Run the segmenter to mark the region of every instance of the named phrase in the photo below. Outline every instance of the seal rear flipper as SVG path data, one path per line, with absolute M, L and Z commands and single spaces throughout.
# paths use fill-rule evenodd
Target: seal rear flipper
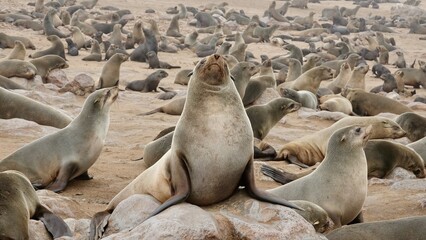
M 89 240 L 96 240 L 101 238 L 103 234 L 105 228 L 108 224 L 109 216 L 110 218 L 111 212 L 107 210 L 105 211 L 99 212 L 94 215 L 91 221 L 90 226 L 90 231 Z
M 254 154 L 255 162 L 257 159 L 258 161 L 260 157 L 262 161 L 266 161 L 275 159 L 276 155 L 277 155 L 275 149 L 274 149 L 271 147 L 268 148 L 262 151 L 261 149 L 256 146 L 254 146 Z
M 296 177 L 291 174 L 284 172 L 272 167 L 265 164 L 264 163 L 261 167 L 261 172 L 265 175 L 271 178 L 275 181 L 280 183 L 284 185 L 285 184 L 286 184 L 298 178 Z
M 284 199 L 282 199 L 270 193 L 263 190 L 258 189 L 255 184 L 255 180 L 253 164 L 253 157 L 251 157 L 244 171 L 242 178 L 242 182 L 244 185 L 249 195 L 258 200 L 280 205 L 304 211 L 304 209 L 303 209 L 292 203 L 291 203 Z
M 286 160 L 293 164 L 294 164 L 302 168 L 308 168 L 309 166 L 305 164 L 298 160 L 298 158 L 292 155 L 289 155 Z
M 93 178 L 94 177 L 88 174 L 88 170 L 87 170 L 80 175 L 76 177 L 75 178 L 75 179 L 82 180 L 92 180 Z
M 45 227 L 48 231 L 53 237 L 55 239 L 63 236 L 67 236 L 72 237 L 73 235 L 70 229 L 63 219 L 54 214 L 49 210 L 45 207 L 41 205 L 39 205 L 36 210 L 35 215 L 31 218 L 36 219 L 41 221 L 44 223 Z
M 169 167 L 170 173 L 171 190 L 173 195 L 167 200 L 154 210 L 147 219 L 151 217 L 156 215 L 169 207 L 182 202 L 188 198 L 191 191 L 191 187 L 190 178 L 187 166 L 183 156 L 181 157 L 178 152 L 178 159 L 172 159 Z
M 69 163 L 66 165 L 61 167 L 55 180 L 45 188 L 47 189 L 56 192 L 60 192 L 65 189 L 66 185 L 67 187 L 68 182 L 78 167 L 77 164 L 73 163 Z
M 163 111 L 161 109 L 161 108 L 161 107 L 148 112 L 139 114 L 136 116 L 144 116 L 149 115 L 159 112 Z

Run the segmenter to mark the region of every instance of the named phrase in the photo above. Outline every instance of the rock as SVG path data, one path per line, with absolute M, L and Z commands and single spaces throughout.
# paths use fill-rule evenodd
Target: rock
M 54 84 L 59 87 L 62 87 L 68 83 L 69 81 L 64 71 L 59 69 L 54 69 L 48 74 L 46 79 L 46 83 L 50 83 Z
M 167 238 L 180 239 L 291 239 L 325 239 L 315 232 L 314 227 L 294 211 L 288 208 L 251 199 L 242 189 L 231 198 L 223 202 L 202 208 L 188 203 L 182 203 L 170 207 L 159 214 L 148 219 L 144 220 L 159 204 L 153 197 L 145 195 L 133 195 L 119 204 L 110 217 L 109 222 L 104 239 L 163 239 Z
M 130 231 L 123 231 L 105 238 L 103 239 L 158 239 L 224 239 L 231 235 L 231 232 L 223 231 L 226 229 L 220 229 L 218 224 L 213 215 L 205 211 L 199 207 L 188 203 L 180 203 L 182 204 L 175 205 L 165 210 L 161 213 L 155 216 L 150 218 Z M 132 208 L 134 212 L 139 212 L 139 209 Z
M 153 9 L 149 9 L 145 10 L 145 13 L 155 13 L 155 10 Z
M 70 82 L 60 89 L 59 92 L 71 92 L 79 96 L 83 96 L 94 91 L 95 89 L 95 81 L 89 76 L 85 74 L 80 74 L 76 76 L 72 82 Z
M 106 229 L 105 236 L 106 236 L 126 230 L 130 230 L 134 228 L 140 224 L 148 217 L 150 213 L 160 205 L 160 202 L 153 197 L 149 195 L 136 194 L 119 203 L 111 215 L 108 222 L 108 228 Z M 137 211 L 134 210 L 137 209 Z
M 0 119 L 0 130 L 4 135 L 8 134 L 12 135 L 16 137 L 20 136 L 23 137 L 29 137 L 32 139 L 35 137 L 41 137 L 58 131 L 58 128 L 48 126 L 40 125 L 34 122 L 23 119 L 15 118 L 13 119 Z
M 73 237 L 66 237 L 58 238 L 58 239 L 83 240 L 89 239 L 90 229 L 90 225 L 91 219 L 78 219 L 78 220 L 71 218 L 67 219 L 65 219 L 66 224 L 68 225 L 73 234 Z
M 393 184 L 396 181 L 392 179 L 383 179 L 372 177 L 374 178 L 369 179 L 368 184 L 370 185 L 368 186 L 379 185 L 388 186 Z
M 392 91 L 392 92 L 387 93 L 386 96 L 386 97 L 394 100 L 398 100 L 400 99 L 400 95 L 397 93 Z
M 82 211 L 80 205 L 74 200 L 70 198 L 62 196 L 49 190 L 38 190 L 37 193 L 41 203 L 54 213 L 64 219 L 67 218 L 91 218 L 87 213 Z
M 407 171 L 407 170 L 400 167 L 396 167 L 388 176 L 385 177 L 388 179 L 404 180 L 407 179 L 416 179 L 416 177 L 414 174 L 414 173 Z
M 40 221 L 30 219 L 29 224 L 29 235 L 31 240 L 50 240 L 51 238 L 50 234 L 46 229 L 44 224 Z

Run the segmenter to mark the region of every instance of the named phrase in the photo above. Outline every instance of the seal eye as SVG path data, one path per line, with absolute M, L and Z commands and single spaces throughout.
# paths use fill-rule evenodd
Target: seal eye
M 200 65 L 203 65 L 206 61 L 205 57 L 204 60 L 203 58 L 200 62 Z
M 361 128 L 359 127 L 357 127 L 355 131 L 358 133 L 362 132 L 361 131 Z

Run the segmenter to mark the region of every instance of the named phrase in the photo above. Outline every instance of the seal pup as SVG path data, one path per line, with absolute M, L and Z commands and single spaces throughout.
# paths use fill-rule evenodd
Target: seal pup
M 391 73 L 389 69 L 384 66 L 380 63 L 378 63 L 374 65 L 373 64 L 372 71 L 375 76 L 375 77 L 379 77 L 383 74 L 388 74 L 386 73 L 390 74 Z
M 310 108 L 313 109 L 317 109 L 318 105 L 318 101 L 316 95 L 311 92 L 305 90 L 301 90 L 297 91 L 289 88 L 283 88 L 279 89 L 279 92 L 282 97 L 291 99 L 299 103 L 304 107 Z
M 347 89 L 343 94 L 351 103 L 353 108 L 353 112 L 361 116 L 373 116 L 383 112 L 387 112 L 397 114 L 401 114 L 407 112 L 412 112 L 413 110 L 401 103 L 395 100 L 382 96 L 373 93 L 365 92 L 364 90 L 356 89 Z
M 276 98 L 265 104 L 252 106 L 247 108 L 246 112 L 250 121 L 253 132 L 253 136 L 258 139 L 263 140 L 276 123 L 280 120 L 287 114 L 298 110 L 302 105 L 288 98 Z
M 151 52 L 148 52 L 146 57 L 149 65 L 149 68 L 154 69 L 158 68 L 167 69 L 178 68 L 182 68 L 179 66 L 173 66 L 165 62 L 159 60 L 158 56 L 157 55 L 154 51 L 149 51 Z
M 58 128 L 63 128 L 67 126 L 72 120 L 72 118 L 52 107 L 45 104 L 43 104 L 32 99 L 16 93 L 7 90 L 3 88 L 0 88 L 0 99 L 2 103 L 0 106 L 0 118 L 5 119 L 20 118 L 35 122 L 42 125 L 52 126 Z
M 25 174 L 30 180 L 33 186 L 39 188 L 44 188 L 57 192 L 63 191 L 70 180 L 77 178 L 87 180 L 93 178 L 88 175 L 88 170 L 95 162 L 98 158 L 102 150 L 105 140 L 109 125 L 109 111 L 112 104 L 118 96 L 118 87 L 112 87 L 95 91 L 87 98 L 79 115 L 65 128 L 36 140 L 24 146 L 0 161 L 0 171 L 9 170 L 16 170 Z
M 396 51 L 397 59 L 397 60 L 392 64 L 398 68 L 407 68 L 406 63 L 403 52 L 399 51 Z
M 212 55 L 198 62 L 193 72 L 189 85 L 187 99 L 183 112 L 178 122 L 173 136 L 171 149 L 155 164 L 143 172 L 112 199 L 105 211 L 99 212 L 94 215 L 91 224 L 90 239 L 98 239 L 101 235 L 110 215 L 121 201 L 136 193 L 151 195 L 162 203 L 150 216 L 154 216 L 171 206 L 184 201 L 197 205 L 210 205 L 224 200 L 230 197 L 240 185 L 244 186 L 250 195 L 256 199 L 291 207 L 298 208 L 297 206 L 257 188 L 254 181 L 253 160 L 253 134 L 240 97 L 231 79 L 225 59 L 219 55 Z M 205 113 L 200 115 L 199 111 Z M 235 149 L 240 149 L 236 153 Z
M 146 79 L 142 80 L 136 80 L 131 82 L 126 86 L 126 90 L 140 91 L 143 92 L 150 92 L 154 91 L 157 92 L 157 88 L 160 82 L 160 80 L 168 76 L 168 73 L 163 70 L 158 70 L 153 73 L 150 74 Z
M 102 61 L 102 56 L 100 47 L 98 41 L 94 39 L 91 39 L 91 50 L 90 55 L 87 56 L 81 59 L 84 61 Z
M 104 88 L 113 87 L 111 86 L 116 86 L 119 84 L 120 76 L 120 67 L 122 63 L 128 59 L 128 56 L 124 54 L 120 53 L 116 53 L 109 59 L 103 67 L 102 69 L 101 76 L 100 76 L 97 89 Z
M 69 66 L 63 58 L 59 56 L 55 55 L 46 55 L 29 61 L 37 68 L 37 75 L 40 75 L 44 83 L 46 83 L 47 77 L 52 70 L 57 69 L 61 69 L 68 68 Z
M 414 239 L 422 239 L 426 235 L 426 231 L 424 227 L 423 227 L 426 222 L 426 216 L 414 216 L 416 217 L 411 217 L 396 219 L 356 224 L 342 227 L 331 232 L 326 235 L 327 239 L 332 240 L 360 240 L 364 239 L 387 240 Z
M 315 171 L 308 175 L 284 185 L 267 191 L 278 196 L 292 200 L 304 200 L 312 202 L 318 205 L 324 209 L 332 220 L 335 228 L 345 225 L 353 221 L 361 213 L 364 202 L 367 196 L 368 179 L 367 178 L 367 163 L 365 154 L 363 150 L 371 132 L 372 126 L 351 126 L 340 129 L 333 133 L 330 138 L 325 158 Z
M 9 171 L 0 172 L 0 183 L 2 186 L 0 190 L 0 210 L 2 213 L 0 216 L 0 239 L 29 239 L 29 222 L 30 218 L 42 221 L 48 231 L 55 239 L 64 236 L 73 237 L 72 232 L 63 220 L 41 204 L 35 190 L 26 176 L 20 172 L 12 170 L 7 170 Z
M 164 88 L 162 87 L 158 87 L 162 92 L 163 90 L 163 92 L 157 95 L 156 98 L 163 100 L 167 100 L 171 99 L 177 95 L 177 92 L 173 90 Z
M 426 135 L 426 118 L 420 115 L 413 112 L 408 112 L 402 114 L 395 119 L 395 122 L 399 124 L 403 130 L 407 133 L 406 137 L 411 141 L 414 142 L 425 137 Z
M 51 54 L 60 56 L 61 57 L 66 60 L 64 46 L 62 42 L 58 36 L 54 35 L 51 35 L 47 37 L 47 40 L 51 42 L 52 46 L 47 49 L 40 51 L 35 52 L 29 55 L 30 58 L 36 58 L 47 55 L 51 55 Z
M 340 112 L 344 113 L 348 115 L 355 115 L 353 112 L 352 106 L 349 100 L 345 98 L 340 95 L 337 95 L 337 96 L 326 100 L 319 105 L 319 109 L 328 111 L 333 112 Z M 330 95 L 327 95 L 320 98 L 322 98 Z
M 15 45 L 13 49 L 4 59 L 13 59 L 24 60 L 26 55 L 26 49 L 24 45 L 21 41 L 17 40 L 15 41 Z
M 150 115 L 155 113 L 160 112 L 172 115 L 180 115 L 182 114 L 186 99 L 186 97 L 183 97 L 172 100 L 171 102 L 170 102 L 160 107 L 148 112 L 137 115 L 140 116 Z
M 0 75 L 8 78 L 13 77 L 20 77 L 24 78 L 29 79 L 33 78 L 36 74 L 37 72 L 37 68 L 31 63 L 30 62 L 16 59 L 6 59 L 8 60 L 4 60 L 0 61 Z
M 180 16 L 178 15 L 174 15 L 172 19 L 168 28 L 166 31 L 166 36 L 175 37 L 181 37 L 184 36 L 180 33 L 179 28 L 179 22 Z
M 67 53 L 71 56 L 78 56 L 79 54 L 78 48 L 76 42 L 75 44 L 71 38 L 67 38 L 64 40 L 66 40 L 68 52 Z

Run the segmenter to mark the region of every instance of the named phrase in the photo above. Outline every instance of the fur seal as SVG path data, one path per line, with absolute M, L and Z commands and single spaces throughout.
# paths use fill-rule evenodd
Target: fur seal
M 276 123 L 280 120 L 287 114 L 298 110 L 301 106 L 301 104 L 287 98 L 276 98 L 267 103 L 263 105 L 257 105 L 246 108 L 246 112 L 250 121 L 253 132 L 253 136 L 258 139 L 263 140 Z
M 16 171 L 10 170 L 8 171 L 0 172 L 0 183 L 2 187 L 0 190 L 0 210 L 2 214 L 0 217 L 0 239 L 29 239 L 29 222 L 30 218 L 42 221 L 50 234 L 55 238 L 66 236 L 73 237 L 72 232 L 64 221 L 41 204 L 37 195 L 28 178 L 23 173 Z
M 291 82 L 285 82 L 278 87 L 281 88 L 290 88 L 296 90 L 304 90 L 312 92 L 314 94 L 316 94 L 321 82 L 321 81 L 332 78 L 334 74 L 334 70 L 330 68 L 325 66 L 319 66 L 314 68 L 313 68 L 304 73 L 295 80 Z
M 188 89 L 187 100 L 182 114 L 177 124 L 173 137 L 171 149 L 156 163 L 142 173 L 111 200 L 105 211 L 98 213 L 92 218 L 90 239 L 96 239 L 100 238 L 107 220 L 119 202 L 136 193 L 150 194 L 163 203 L 149 215 L 154 216 L 169 207 L 183 201 L 198 205 L 208 205 L 222 201 L 230 197 L 240 185 L 243 185 L 250 195 L 257 199 L 294 208 L 299 208 L 297 206 L 257 188 L 254 181 L 253 162 L 253 137 L 249 120 L 246 114 L 241 100 L 233 83 L 225 60 L 219 55 L 213 55 L 198 62 L 193 72 Z M 192 139 L 191 143 L 181 139 Z M 200 110 L 205 114 L 199 114 Z M 207 157 L 215 155 L 215 158 Z M 240 149 L 236 153 L 235 149 Z
M 47 55 L 57 55 L 61 57 L 66 60 L 64 46 L 62 42 L 58 36 L 54 35 L 51 35 L 47 37 L 47 40 L 51 42 L 52 46 L 47 49 L 41 51 L 35 52 L 29 55 L 30 58 L 36 58 L 41 57 Z
M 415 217 L 410 217 L 398 219 L 379 221 L 364 223 L 356 224 L 342 227 L 331 232 L 326 235 L 327 239 L 332 240 L 361 240 L 365 239 L 386 240 L 413 239 L 422 239 L 426 235 L 426 231 L 423 227 L 426 221 L 426 216 L 417 216 Z
M 334 223 L 335 228 L 345 225 L 353 221 L 361 213 L 364 202 L 367 196 L 367 188 L 368 184 L 367 173 L 367 163 L 365 154 L 363 149 L 371 133 L 372 125 L 367 126 L 353 126 L 345 127 L 334 132 L 329 139 L 328 144 L 327 152 L 323 161 L 315 171 L 308 175 L 279 187 L 267 191 L 287 199 L 296 200 L 304 200 L 312 202 L 323 208 Z
M 177 95 L 177 92 L 173 90 L 164 88 L 162 87 L 158 87 L 162 92 L 163 90 L 163 92 L 157 95 L 156 98 L 163 100 L 169 100 L 173 98 Z
M 377 77 L 379 77 L 383 74 L 389 73 L 389 74 L 391 73 L 389 69 L 384 66 L 380 63 L 376 63 L 378 64 L 373 65 L 372 70 L 373 74 Z
M 0 75 L 8 78 L 13 77 L 20 77 L 24 78 L 29 79 L 33 78 L 36 75 L 37 71 L 36 67 L 31 63 L 30 62 L 16 59 L 6 59 L 8 60 L 4 60 L 0 61 Z
M 78 50 L 86 47 L 86 42 L 85 38 L 83 34 L 79 28 L 75 26 L 71 26 L 71 38 L 74 43 L 75 41 L 76 47 L 77 45 Z
M 20 118 L 35 122 L 42 125 L 52 126 L 58 128 L 63 128 L 67 126 L 72 120 L 69 116 L 47 105 L 38 102 L 29 98 L 2 88 L 0 88 L 0 99 L 2 103 L 0 106 L 0 118 L 5 119 Z
M 421 86 L 426 89 L 426 65 L 421 65 L 420 69 L 410 68 L 404 68 L 397 70 L 403 72 L 403 76 L 402 77 L 403 80 L 405 85 L 413 86 L 414 88 L 418 88 Z
M 280 88 L 279 91 L 280 91 L 280 95 L 285 98 L 289 98 L 299 103 L 304 107 L 310 108 L 313 109 L 317 109 L 318 105 L 318 101 L 316 96 L 312 92 L 304 90 L 300 90 L 298 91 L 288 88 Z
M 154 51 L 157 55 L 158 51 L 158 45 L 157 40 L 153 32 L 153 31 L 144 28 L 143 31 L 145 37 L 145 41 L 141 44 L 131 53 L 130 58 L 133 61 L 146 62 L 147 59 L 146 56 L 149 51 Z
M 171 102 L 170 102 L 160 107 L 148 112 L 142 114 L 138 114 L 143 116 L 146 115 L 150 115 L 159 112 L 161 112 L 172 115 L 181 115 L 186 101 L 186 97 L 183 97 L 172 100 Z
M 396 51 L 397 59 L 393 64 L 394 65 L 398 68 L 405 68 L 407 67 L 403 52 L 399 51 Z
M 78 116 L 66 127 L 52 134 L 43 137 L 24 146 L 0 161 L 0 171 L 9 170 L 16 170 L 25 174 L 30 180 L 33 186 L 40 188 L 45 188 L 57 192 L 63 191 L 70 180 L 76 178 L 88 180 L 91 179 L 87 171 L 95 162 L 101 153 L 109 126 L 109 113 L 110 107 L 118 96 L 118 87 L 104 89 L 98 90 L 89 95 L 84 104 L 83 108 Z M 90 138 L 90 142 L 86 141 Z
M 46 79 L 49 73 L 54 69 L 61 69 L 68 68 L 69 66 L 64 59 L 59 56 L 55 55 L 46 55 L 29 61 L 37 68 L 37 75 L 40 75 L 44 83 L 45 82 L 46 84 Z
M 352 69 L 354 69 L 355 66 L 357 61 L 358 61 L 363 58 L 361 57 L 355 53 L 351 53 L 346 60 L 339 60 L 329 61 L 322 64 L 322 66 L 326 66 L 331 68 L 335 70 L 335 76 L 337 76 L 339 74 L 340 70 L 340 66 L 345 62 L 347 62 L 351 68 Z
M 345 87 L 348 88 L 356 88 L 365 90 L 365 76 L 369 69 L 369 65 L 361 65 L 356 67 L 355 67 L 352 72 L 351 76 Z
M 425 167 L 426 165 L 426 137 L 423 138 L 415 142 L 411 143 L 405 146 L 409 147 L 415 151 L 422 157 L 424 164 Z
M 0 87 L 4 88 L 5 89 L 26 89 L 25 87 L 8 78 L 4 77 L 0 75 Z
M 414 142 L 425 137 L 426 135 L 426 118 L 420 115 L 413 112 L 407 112 L 402 114 L 395 119 L 395 122 L 399 124 L 403 130 L 407 133 L 406 137 L 411 141 Z
M 346 62 L 340 66 L 340 71 L 336 78 L 325 87 L 331 90 L 336 94 L 340 93 L 342 90 L 346 85 L 350 78 L 352 74 L 352 71 L 348 63 Z
M 154 69 L 160 68 L 165 69 L 180 68 L 180 66 L 173 66 L 165 62 L 159 60 L 158 56 L 157 55 L 154 51 L 150 51 L 149 53 L 148 51 L 146 58 L 147 56 L 148 65 L 149 63 L 149 68 Z
M 407 112 L 413 112 L 410 108 L 403 104 L 395 100 L 382 96 L 373 93 L 369 93 L 359 89 L 347 89 L 343 95 L 351 102 L 353 108 L 353 112 L 361 116 L 373 116 L 383 112 L 387 112 L 397 114 L 401 114 Z
M 13 59 L 24 60 L 26 55 L 26 49 L 24 45 L 21 41 L 17 40 L 15 41 L 15 45 L 13 49 L 4 59 Z
M 67 38 L 64 40 L 66 40 L 68 52 L 67 53 L 71 56 L 78 56 L 79 54 L 78 48 L 76 42 L 75 44 L 71 38 Z
M 90 55 L 87 56 L 81 59 L 84 61 L 102 61 L 102 56 L 100 47 L 98 41 L 94 39 L 92 39 L 91 42 L 91 50 Z
M 320 98 L 321 105 L 320 103 L 319 108 L 319 109 L 324 110 L 326 110 L 332 112 L 340 112 L 344 113 L 348 115 L 354 115 L 351 103 L 348 99 L 345 98 L 340 95 L 327 95 Z
M 425 178 L 424 163 L 422 157 L 412 149 L 401 144 L 388 141 L 384 140 L 370 140 L 364 148 L 367 160 L 368 168 L 368 177 L 384 178 L 397 167 L 401 167 L 409 171 L 414 173 L 418 178 Z
M 49 36 L 54 35 L 60 38 L 65 38 L 69 36 L 69 35 L 63 33 L 57 29 L 55 27 L 53 24 L 53 18 L 56 14 L 56 10 L 54 9 L 50 9 L 46 14 L 43 20 L 43 27 L 45 35 Z
M 381 64 L 389 64 L 389 51 L 383 46 L 378 46 L 377 49 L 379 52 L 379 56 L 378 63 Z
M 405 136 L 405 133 L 398 124 L 391 120 L 383 117 L 358 117 L 348 116 L 338 121 L 329 127 L 312 134 L 308 135 L 285 144 L 283 146 L 279 152 L 277 158 L 287 160 L 291 162 L 301 162 L 304 164 L 311 166 L 323 160 L 327 149 L 327 144 L 330 137 L 336 130 L 350 125 L 359 124 L 365 125 L 366 124 L 370 124 L 373 126 L 370 139 L 393 138 L 399 138 Z
M 303 64 L 302 69 L 302 73 L 303 73 L 315 67 L 317 64 L 321 59 L 321 57 L 320 56 L 316 54 L 313 54 L 306 57 L 306 62 Z
M 382 85 L 377 86 L 370 90 L 370 92 L 375 93 L 377 93 L 381 91 L 388 93 L 393 91 L 393 90 L 397 89 L 397 92 L 400 92 L 400 90 L 398 90 L 397 82 L 395 78 L 392 74 L 388 73 L 384 73 L 386 74 L 381 74 L 380 79 L 382 79 L 384 81 Z M 402 84 L 402 88 L 401 92 L 403 92 L 404 88 Z M 399 81 L 403 83 L 402 79 Z
M 157 92 L 157 88 L 159 84 L 160 80 L 168 76 L 168 73 L 163 70 L 158 70 L 153 73 L 149 75 L 146 79 L 142 80 L 138 80 L 130 82 L 126 87 L 126 90 L 140 91 L 143 92 L 150 92 L 154 91 Z
M 179 28 L 179 21 L 180 17 L 179 15 L 175 15 L 172 19 L 168 28 L 166 32 L 166 36 L 177 37 L 181 37 L 184 36 L 180 33 Z
M 243 99 L 246 91 L 247 85 L 249 84 L 250 78 L 254 75 L 259 72 L 259 68 L 252 63 L 248 62 L 239 62 L 232 68 L 230 72 L 232 77 L 233 77 L 234 83 L 241 98 Z
M 169 43 L 168 38 L 164 36 L 160 36 L 160 42 L 158 44 L 158 50 L 164 52 L 173 53 L 177 53 L 178 51 L 178 47 L 174 44 Z
M 139 45 L 143 43 L 145 41 L 145 37 L 143 32 L 142 29 L 142 22 L 143 21 L 139 20 L 134 24 L 132 35 L 134 44 L 139 44 Z
M 190 77 L 190 73 L 193 71 L 190 69 L 185 69 L 180 71 L 176 74 L 174 82 L 175 84 L 188 85 L 188 84 Z
M 15 41 L 18 40 L 22 42 L 26 48 L 32 49 L 34 50 L 36 49 L 35 46 L 28 38 L 24 37 L 14 36 L 10 36 L 2 32 L 0 32 L 0 46 L 2 46 L 4 48 L 14 48 L 15 44 Z
M 287 83 L 296 79 L 301 75 L 302 75 L 302 67 L 300 62 L 296 59 L 291 58 L 291 59 L 288 60 L 288 70 L 286 80 Z
M 104 66 L 103 66 L 101 75 L 99 79 L 98 88 L 97 86 L 98 89 L 102 88 L 106 88 L 110 87 L 119 85 L 120 75 L 120 67 L 122 63 L 128 59 L 128 56 L 124 54 L 118 53 L 116 53 L 108 60 Z

